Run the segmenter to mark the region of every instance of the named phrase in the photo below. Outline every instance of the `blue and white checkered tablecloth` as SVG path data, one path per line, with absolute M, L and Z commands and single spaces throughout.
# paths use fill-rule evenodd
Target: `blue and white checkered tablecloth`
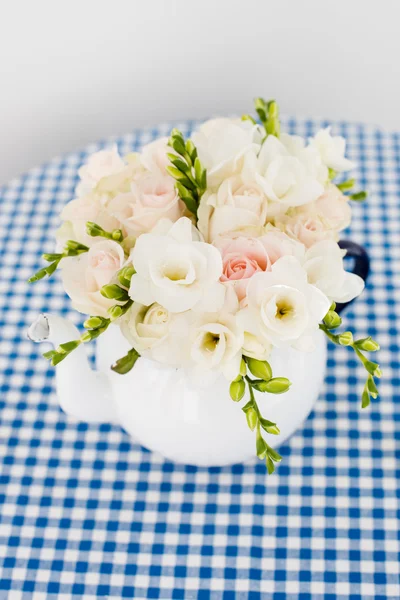
M 359 408 L 364 372 L 345 348 L 330 348 L 328 375 L 324 391 L 308 421 L 281 449 L 283 461 L 275 475 L 269 477 L 261 461 L 225 468 L 199 468 L 172 464 L 136 445 L 118 426 L 76 424 L 62 413 L 55 398 L 53 370 L 41 356 L 41 349 L 26 339 L 26 328 L 40 311 L 66 314 L 78 323 L 58 277 L 29 286 L 25 280 L 41 265 L 40 253 L 53 250 L 53 235 L 62 206 L 73 197 L 78 168 L 89 153 L 115 140 L 124 153 L 170 131 L 171 125 L 110 140 L 55 160 L 13 181 L 0 191 L 0 337 L 1 341 L 0 372 L 0 600 L 85 598 L 242 599 L 400 599 L 399 534 L 400 381 L 399 374 L 400 262 L 400 136 L 356 124 L 337 123 L 334 129 L 347 137 L 350 157 L 359 163 L 360 184 L 371 192 L 367 204 L 354 206 L 354 219 L 348 236 L 367 247 L 372 260 L 372 273 L 365 293 L 346 313 L 345 324 L 361 335 L 370 333 L 382 343 L 379 358 L 384 374 L 380 387 L 381 399 L 364 412 Z M 321 122 L 287 120 L 284 124 L 293 132 L 310 135 Z M 187 134 L 194 123 L 175 123 Z

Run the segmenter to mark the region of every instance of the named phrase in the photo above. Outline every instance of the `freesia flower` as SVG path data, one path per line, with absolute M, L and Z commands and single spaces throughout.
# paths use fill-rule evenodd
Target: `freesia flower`
M 244 341 L 243 332 L 234 316 L 222 313 L 220 314 L 203 314 L 193 325 L 190 336 L 190 356 L 194 366 L 192 370 L 194 374 L 204 378 L 204 374 L 215 373 L 218 369 L 230 381 L 236 377 L 239 373 L 242 353 L 241 349 Z
M 122 267 L 125 261 L 123 249 L 117 242 L 109 240 L 96 241 L 87 253 L 65 260 L 61 272 L 64 289 L 72 301 L 74 309 L 85 314 L 107 317 L 107 309 L 118 302 L 111 300 L 102 296 L 100 291 L 103 286 L 110 283 L 113 278 Z
M 308 350 L 313 349 L 313 334 L 318 328 L 318 324 L 327 312 L 330 306 L 330 300 L 316 287 L 308 283 L 307 273 L 298 259 L 292 256 L 284 256 L 276 261 L 269 272 L 259 272 L 252 277 L 247 288 L 247 296 L 248 306 L 238 313 L 238 318 L 244 330 L 261 338 L 278 347 L 292 346 L 299 349 Z
M 350 170 L 354 168 L 354 163 L 346 158 L 345 157 L 346 142 L 344 138 L 340 136 L 332 136 L 330 132 L 331 128 L 330 127 L 320 130 L 310 141 L 311 145 L 318 151 L 324 164 L 335 171 L 340 172 Z
M 303 205 L 316 200 L 324 191 L 321 172 L 322 163 L 318 153 L 291 140 L 291 136 L 283 137 L 283 141 L 270 134 L 265 141 L 257 158 L 252 154 L 247 155 L 243 175 L 246 179 L 253 178 L 271 202 L 284 204 L 287 208 Z M 326 179 L 327 174 L 325 169 Z
M 342 251 L 336 242 L 328 240 L 314 244 L 305 254 L 303 266 L 307 274 L 309 283 L 313 284 L 323 292 L 331 301 L 340 302 L 347 302 L 352 300 L 360 294 L 364 288 L 364 282 L 362 278 L 355 274 L 345 271 L 343 264 L 343 256 L 346 251 Z
M 148 306 L 157 302 L 171 312 L 181 312 L 191 309 L 206 311 L 217 310 L 223 305 L 225 291 L 223 285 L 219 281 L 222 271 L 222 261 L 219 251 L 211 245 L 193 239 L 192 223 L 188 218 L 182 217 L 165 232 L 161 233 L 154 232 L 141 235 L 138 239 L 131 253 L 131 258 L 137 273 L 132 276 L 129 294 L 134 301 Z

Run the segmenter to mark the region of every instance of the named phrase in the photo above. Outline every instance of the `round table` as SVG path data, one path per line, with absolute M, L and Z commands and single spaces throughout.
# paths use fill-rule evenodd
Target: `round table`
M 77 323 L 81 318 L 73 311 L 57 276 L 30 286 L 25 280 L 41 265 L 40 254 L 53 249 L 53 234 L 62 206 L 73 197 L 78 168 L 90 152 L 116 142 L 123 154 L 169 131 L 172 126 L 131 133 L 56 159 L 12 181 L 0 191 L 1 260 L 0 275 L 1 402 L 0 419 L 0 599 L 96 598 L 273 599 L 399 598 L 399 456 L 400 386 L 399 375 L 400 253 L 400 136 L 357 124 L 337 123 L 333 129 L 348 138 L 350 158 L 357 160 L 360 187 L 371 191 L 366 205 L 354 206 L 350 238 L 368 248 L 372 261 L 372 273 L 362 297 L 346 313 L 344 326 L 377 338 L 382 346 L 379 356 L 384 375 L 380 385 L 381 399 L 362 412 L 359 397 L 365 372 L 344 348 L 330 348 L 325 390 L 304 426 L 281 449 L 283 461 L 274 475 L 268 477 L 264 464 L 256 460 L 227 468 L 197 468 L 172 464 L 134 444 L 118 426 L 73 423 L 58 407 L 54 391 L 54 371 L 41 356 L 41 350 L 26 339 L 26 329 L 40 311 L 68 314 Z M 291 132 L 310 135 L 322 122 L 285 119 L 283 125 Z M 193 123 L 175 124 L 188 134 Z

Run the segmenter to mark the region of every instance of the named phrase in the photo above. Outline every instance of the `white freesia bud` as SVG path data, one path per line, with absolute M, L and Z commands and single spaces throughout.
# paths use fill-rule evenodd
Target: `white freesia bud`
M 210 372 L 221 371 L 226 378 L 231 382 L 238 374 L 240 369 L 241 357 L 241 350 L 243 343 L 243 332 L 234 316 L 227 314 L 206 314 L 201 317 L 193 326 L 190 337 L 191 350 L 190 351 L 190 357 L 194 364 L 193 373 L 198 376 L 201 377 Z
M 116 274 L 122 267 L 125 261 L 124 253 L 119 243 L 109 240 L 102 240 L 95 243 L 88 252 L 72 258 L 64 259 L 61 271 L 64 289 L 72 300 L 73 306 L 76 310 L 82 313 L 104 317 L 108 317 L 107 309 L 118 303 L 114 300 L 103 297 L 100 291 L 103 286 L 110 283 Z
M 257 272 L 250 281 L 247 290 L 248 307 L 238 312 L 238 318 L 244 330 L 256 336 L 260 336 L 268 342 L 278 347 L 292 346 L 304 350 L 313 349 L 313 334 L 318 328 L 318 324 L 329 309 L 330 301 L 323 293 L 307 281 L 307 275 L 298 259 L 292 256 L 283 256 L 273 265 L 270 272 Z
M 188 218 L 183 217 L 170 227 L 163 235 L 155 232 L 140 235 L 130 256 L 137 273 L 132 276 L 129 295 L 135 301 L 148 306 L 156 302 L 162 305 L 171 312 L 181 312 L 191 309 L 201 310 L 205 312 L 212 310 L 218 310 L 223 304 L 225 292 L 223 285 L 218 281 L 222 273 L 222 262 L 220 254 L 216 248 L 203 242 L 193 241 L 192 224 Z
M 262 188 L 253 181 L 253 183 L 246 183 L 240 175 L 226 179 L 215 193 L 206 192 L 202 197 L 198 211 L 198 227 L 206 241 L 213 242 L 217 236 L 225 233 L 249 227 L 262 227 L 266 221 L 268 209 L 268 202 Z
M 263 190 L 268 199 L 272 202 L 283 204 L 287 207 L 299 206 L 316 200 L 324 191 L 323 182 L 323 172 L 321 175 L 321 160 L 317 152 L 303 146 L 299 140 L 293 141 L 290 136 L 284 136 L 283 140 L 287 142 L 287 146 L 273 135 L 269 135 L 263 145 L 257 158 L 252 155 L 247 155 L 243 173 L 245 179 L 254 178 L 257 183 Z
M 173 366 L 182 366 L 188 359 L 188 330 L 191 315 L 187 312 L 178 314 L 170 312 L 158 303 L 154 303 L 150 306 L 144 306 L 135 302 L 132 307 L 121 320 L 121 329 L 124 336 L 141 355 L 165 364 Z
M 264 361 L 268 359 L 270 355 L 272 348 L 272 344 L 265 339 L 252 333 L 245 331 L 244 334 L 244 341 L 242 349 L 242 354 L 247 357 L 256 359 L 257 360 Z
M 364 288 L 364 282 L 362 278 L 355 274 L 346 272 L 343 265 L 343 252 L 336 242 L 327 240 L 315 244 L 306 252 L 303 265 L 308 277 L 308 281 L 320 289 L 331 301 L 340 302 L 347 302 L 358 296 Z
M 213 188 L 221 184 L 224 179 L 240 172 L 245 155 L 249 153 L 258 154 L 261 142 L 261 137 L 258 126 L 246 121 L 242 121 L 238 119 L 219 118 L 207 121 L 193 134 L 192 139 L 196 147 L 200 161 L 207 170 L 207 186 Z
M 340 136 L 332 136 L 330 132 L 331 128 L 330 127 L 320 130 L 311 140 L 311 144 L 319 153 L 324 164 L 335 171 L 340 172 L 350 170 L 355 166 L 353 162 L 345 158 L 346 140 Z

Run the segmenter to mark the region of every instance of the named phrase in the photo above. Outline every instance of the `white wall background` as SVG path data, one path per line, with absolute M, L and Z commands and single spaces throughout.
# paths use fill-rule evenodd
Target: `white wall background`
M 0 183 L 56 155 L 79 148 L 96 139 L 165 120 L 249 111 L 254 96 L 276 97 L 285 113 L 362 121 L 400 130 L 399 30 L 400 2 L 396 0 L 172 0 L 14 0 L 2 4 L 0 46 Z

